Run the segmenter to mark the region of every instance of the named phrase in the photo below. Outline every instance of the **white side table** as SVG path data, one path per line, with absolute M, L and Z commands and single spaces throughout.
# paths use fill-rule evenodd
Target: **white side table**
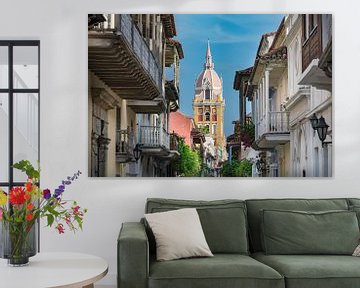
M 3 259 L 0 260 L 0 287 L 13 288 L 79 288 L 81 287 L 92 288 L 94 283 L 104 277 L 108 271 L 108 265 L 106 261 L 100 257 L 84 254 L 63 252 L 65 253 L 39 253 L 35 256 L 30 258 L 29 266 L 17 267 L 11 267 L 7 266 L 7 260 Z

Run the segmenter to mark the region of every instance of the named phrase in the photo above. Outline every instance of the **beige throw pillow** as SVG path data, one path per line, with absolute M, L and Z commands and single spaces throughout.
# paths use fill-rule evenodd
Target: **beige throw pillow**
M 159 213 L 145 214 L 145 217 L 155 237 L 156 243 L 157 260 L 160 261 L 170 260 L 182 258 L 206 256 L 213 256 L 206 241 L 198 214 L 195 208 L 186 208 L 177 210 Z
M 353 256 L 360 257 L 360 243 L 355 249 L 352 255 Z

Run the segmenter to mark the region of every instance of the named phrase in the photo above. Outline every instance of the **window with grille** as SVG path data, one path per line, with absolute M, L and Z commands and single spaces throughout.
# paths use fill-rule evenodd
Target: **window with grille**
M 10 41 L 0 40 L 0 187 L 7 193 L 12 187 L 23 185 L 26 180 L 26 175 L 11 167 L 13 164 L 21 160 L 28 160 L 36 167 L 39 160 L 39 117 L 40 83 L 40 41 Z

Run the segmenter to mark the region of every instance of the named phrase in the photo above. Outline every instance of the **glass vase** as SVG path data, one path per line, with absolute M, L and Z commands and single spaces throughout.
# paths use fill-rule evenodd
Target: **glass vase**
M 29 227 L 29 222 L 14 222 L 0 221 L 1 228 L 0 257 L 8 260 L 8 266 L 23 266 L 28 265 L 29 261 L 29 257 L 36 255 L 37 249 L 37 223 Z

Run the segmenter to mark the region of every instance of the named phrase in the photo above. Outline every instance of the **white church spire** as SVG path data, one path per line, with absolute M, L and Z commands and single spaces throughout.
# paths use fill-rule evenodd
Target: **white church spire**
M 210 42 L 208 38 L 208 41 L 206 55 L 205 69 L 213 69 L 214 67 L 214 63 L 213 65 L 212 59 L 210 47 Z

